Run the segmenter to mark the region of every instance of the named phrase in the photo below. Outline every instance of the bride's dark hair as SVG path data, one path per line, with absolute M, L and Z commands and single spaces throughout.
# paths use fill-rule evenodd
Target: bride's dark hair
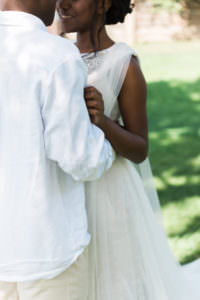
M 98 39 L 100 33 L 104 26 L 105 25 L 113 25 L 119 22 L 123 23 L 126 16 L 128 14 L 132 12 L 134 6 L 135 5 L 131 3 L 131 0 L 113 0 L 111 1 L 111 5 L 108 11 L 105 10 L 105 0 L 93 0 L 95 5 L 95 8 L 93 17 L 92 22 L 92 26 L 90 34 L 91 39 L 94 51 L 96 52 L 97 49 L 94 36 L 96 31 L 96 27 L 98 18 L 98 5 L 99 1 L 102 1 L 103 15 L 103 20 L 100 28 L 98 31 Z
M 112 0 L 110 9 L 107 11 L 105 16 L 106 22 L 105 24 L 110 25 L 111 25 L 115 24 L 119 22 L 123 23 L 126 15 L 132 12 L 134 5 L 135 4 L 132 4 L 130 0 Z

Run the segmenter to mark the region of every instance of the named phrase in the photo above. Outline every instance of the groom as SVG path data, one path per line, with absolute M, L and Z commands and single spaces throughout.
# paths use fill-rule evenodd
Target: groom
M 90 238 L 87 228 L 87 221 L 85 207 L 84 181 L 97 179 L 110 167 L 114 159 L 114 155 L 111 146 L 100 129 L 91 124 L 84 101 L 83 92 L 87 77 L 85 68 L 81 60 L 78 50 L 68 41 L 48 33 L 45 26 L 52 23 L 54 16 L 56 0 L 0 0 L 0 147 L 0 300 L 87 300 L 87 248 Z

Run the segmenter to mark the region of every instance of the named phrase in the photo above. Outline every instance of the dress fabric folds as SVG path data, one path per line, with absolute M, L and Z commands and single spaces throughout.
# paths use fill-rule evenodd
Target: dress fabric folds
M 182 267 L 174 257 L 169 246 L 166 234 L 162 224 L 159 201 L 154 187 L 149 160 L 137 166 L 123 157 L 118 156 L 110 170 L 97 181 L 86 183 L 86 201 L 89 225 L 89 231 L 92 237 L 89 247 L 89 280 L 90 284 L 88 300 L 200 300 L 200 260 L 186 266 Z M 107 49 L 99 52 L 95 55 L 93 53 L 83 54 L 82 57 L 88 68 L 89 76 L 87 85 L 93 85 L 102 93 L 105 105 L 105 114 L 116 121 L 120 121 L 120 113 L 117 99 L 125 77 L 132 56 L 137 57 L 136 53 L 124 43 L 117 43 Z

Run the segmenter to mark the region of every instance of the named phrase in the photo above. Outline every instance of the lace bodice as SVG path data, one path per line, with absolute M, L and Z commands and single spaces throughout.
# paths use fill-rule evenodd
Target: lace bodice
M 105 50 L 99 51 L 96 54 L 92 53 L 86 53 L 82 54 L 83 61 L 84 61 L 88 69 L 88 85 L 92 85 L 96 87 L 102 94 L 104 100 L 105 108 L 105 114 L 114 120 L 118 120 L 120 116 L 119 108 L 117 99 L 127 72 L 130 61 L 132 55 L 136 55 L 132 49 L 123 43 L 116 43 Z
M 109 53 L 109 52 L 113 51 L 117 44 L 114 44 L 114 45 L 108 48 L 97 52 L 95 56 L 94 52 L 90 53 L 84 53 L 81 55 L 83 60 L 87 66 L 88 68 L 88 73 L 90 74 L 95 71 L 101 66 L 105 59 L 105 58 Z

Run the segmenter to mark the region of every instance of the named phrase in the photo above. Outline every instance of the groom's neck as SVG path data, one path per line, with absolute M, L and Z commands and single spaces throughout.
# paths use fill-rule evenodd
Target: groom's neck
M 5 0 L 0 0 L 0 10 L 3 11 L 7 11 L 11 10 L 16 11 L 20 11 L 28 13 L 34 15 L 38 17 L 48 26 L 52 24 L 54 18 L 56 6 L 56 0 Z
M 16 11 L 23 11 L 28 13 L 32 13 L 31 1 L 27 0 L 26 1 L 16 0 L 0 0 L 0 10 L 3 11 L 13 10 Z

